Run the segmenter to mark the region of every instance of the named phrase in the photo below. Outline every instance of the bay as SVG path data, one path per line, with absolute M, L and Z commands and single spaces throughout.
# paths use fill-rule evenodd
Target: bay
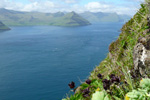
M 61 100 L 69 91 L 68 83 L 72 81 L 76 82 L 76 87 L 80 84 L 79 80 L 84 81 L 95 67 L 97 65 L 107 56 L 109 44 L 113 41 L 116 40 L 120 32 L 120 29 L 123 23 L 102 23 L 98 24 L 94 24 L 89 26 L 75 27 L 68 27 L 46 26 L 31 26 L 15 27 L 11 27 L 11 31 L 0 32 L 0 100 Z

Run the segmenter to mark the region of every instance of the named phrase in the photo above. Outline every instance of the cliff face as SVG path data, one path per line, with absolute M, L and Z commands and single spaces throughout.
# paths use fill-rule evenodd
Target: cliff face
M 101 62 L 99 66 L 96 67 L 89 77 L 89 80 L 91 80 L 91 83 L 89 84 L 86 82 L 82 84 L 76 89 L 76 93 L 69 98 L 66 99 L 69 100 L 90 100 L 91 97 L 92 99 L 92 95 L 98 88 L 101 91 L 105 92 L 105 95 L 110 98 L 106 100 L 123 100 L 127 92 L 131 91 L 138 88 L 139 80 L 145 77 L 150 77 L 150 8 L 150 0 L 146 0 L 144 4 L 141 4 L 141 9 L 124 25 L 123 26 L 121 30 L 122 31 L 118 39 L 110 44 L 109 48 L 109 52 L 106 58 Z M 141 99 L 133 99 L 136 100 L 143 100 Z M 126 98 L 126 100 L 129 100 L 129 98 Z

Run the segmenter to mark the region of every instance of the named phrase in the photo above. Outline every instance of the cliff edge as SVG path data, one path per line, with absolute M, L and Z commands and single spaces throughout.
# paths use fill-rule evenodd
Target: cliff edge
M 121 30 L 122 31 L 117 40 L 111 43 L 109 47 L 109 52 L 107 56 L 91 73 L 88 79 L 76 89 L 75 88 L 75 93 L 69 97 L 67 97 L 63 100 L 92 100 L 104 100 L 150 100 L 149 90 L 140 90 L 139 87 L 139 83 L 140 85 L 142 81 L 143 82 L 142 78 L 147 78 L 147 80 L 150 76 L 150 0 L 146 0 L 145 3 L 141 4 L 141 7 L 135 15 L 125 24 L 123 26 Z M 129 91 L 130 93 L 131 91 L 130 95 L 127 95 Z M 69 84 L 70 87 L 73 84 Z M 142 91 L 148 91 L 146 92 L 140 92 Z M 140 91 L 135 91 L 135 90 L 139 90 Z M 97 98 L 101 98 L 102 99 L 97 99 Z M 134 99 L 131 98 L 133 97 Z

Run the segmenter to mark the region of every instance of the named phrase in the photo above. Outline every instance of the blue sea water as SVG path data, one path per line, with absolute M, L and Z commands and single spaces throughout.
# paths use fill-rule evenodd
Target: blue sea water
M 108 50 L 109 44 L 117 38 L 120 32 L 120 29 L 123 23 L 103 23 L 99 24 L 96 24 L 88 26 L 76 27 L 68 27 L 46 26 L 37 26 L 15 27 L 11 27 L 12 30 L 3 32 L 0 32 L 0 100 L 61 100 L 69 91 L 68 82 L 75 81 L 77 85 L 81 84 L 79 80 L 84 81 L 95 67 L 97 65 L 106 57 Z

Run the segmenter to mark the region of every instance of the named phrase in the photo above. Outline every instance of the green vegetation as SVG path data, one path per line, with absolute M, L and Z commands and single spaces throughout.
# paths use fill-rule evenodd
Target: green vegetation
M 69 13 L 65 14 L 61 12 L 53 13 L 47 13 L 31 12 L 22 12 L 10 10 L 4 9 L 0 9 L 0 20 L 4 22 L 6 25 L 13 26 L 17 26 L 34 25 L 48 25 L 65 26 L 77 26 L 90 25 L 90 23 L 86 20 L 74 12 Z
M 0 23 L 0 31 L 3 30 L 10 30 L 10 28 L 9 28 L 1 22 Z
M 149 85 L 150 80 L 148 79 L 144 79 L 140 82 L 141 78 L 140 74 L 135 74 L 134 66 L 133 62 L 133 54 L 134 46 L 138 43 L 138 39 L 141 37 L 146 37 L 150 34 L 149 29 L 149 22 L 148 20 L 150 1 L 148 0 L 143 4 L 141 4 L 141 9 L 135 14 L 133 18 L 132 18 L 124 25 L 123 26 L 121 30 L 122 31 L 117 40 L 111 43 L 109 47 L 109 52 L 107 56 L 100 64 L 100 65 L 95 68 L 91 73 L 88 80 L 84 83 L 81 84 L 76 90 L 74 95 L 67 96 L 65 100 L 90 100 L 93 98 L 95 98 L 91 100 L 141 100 L 150 100 L 150 89 Z M 100 96 L 99 93 L 104 94 Z M 97 91 L 100 93 L 95 92 Z M 92 97 L 94 96 L 96 96 L 97 97 Z M 99 99 L 102 98 L 104 99 Z

